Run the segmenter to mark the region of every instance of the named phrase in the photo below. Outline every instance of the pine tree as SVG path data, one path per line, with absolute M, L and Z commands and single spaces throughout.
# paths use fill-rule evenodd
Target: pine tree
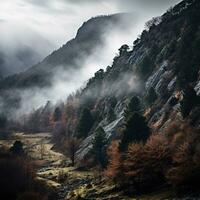
M 119 55 L 121 56 L 125 55 L 128 51 L 129 50 L 129 46 L 125 44 L 121 46 L 119 50 Z
M 95 135 L 95 136 L 92 142 L 93 148 L 92 146 L 91 153 L 93 154 L 95 161 L 99 164 L 101 165 L 99 166 L 103 166 L 104 162 L 103 155 L 102 157 L 103 152 L 101 151 L 103 151 L 103 147 L 104 147 L 107 141 L 105 132 L 102 127 L 99 127 L 96 132 Z
M 127 105 L 125 110 L 124 113 L 125 121 L 127 121 L 132 114 L 136 112 L 139 113 L 140 113 L 142 109 L 141 107 L 141 103 L 139 97 L 135 96 L 133 96 L 130 101 L 128 105 Z
M 93 125 L 94 120 L 93 119 L 93 118 L 89 109 L 85 108 L 82 112 L 77 126 L 77 135 L 76 133 L 77 138 L 86 138 Z
M 120 151 L 126 151 L 128 147 L 129 144 L 133 142 L 146 142 L 146 141 L 149 137 L 150 136 L 150 132 L 149 127 L 148 127 L 146 122 L 145 117 L 144 117 L 137 113 L 135 113 L 129 117 L 125 124 L 125 128 L 124 128 L 122 140 L 121 140 L 119 148 L 120 148 Z

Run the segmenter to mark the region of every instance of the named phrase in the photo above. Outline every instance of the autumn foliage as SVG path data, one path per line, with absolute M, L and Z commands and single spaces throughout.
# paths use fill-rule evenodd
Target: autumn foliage
M 134 143 L 130 145 L 128 150 L 125 155 L 125 158 L 123 162 L 125 175 L 129 183 L 134 186 L 134 188 L 138 191 L 143 190 L 143 191 L 151 188 L 155 186 L 155 187 L 165 182 L 165 176 L 164 174 L 168 167 L 171 162 L 171 151 L 168 143 L 166 139 L 163 135 L 152 135 L 149 139 L 145 145 L 144 145 L 140 143 Z
M 109 160 L 109 162 L 107 168 L 105 172 L 105 176 L 115 181 L 117 180 L 119 175 L 120 175 L 121 169 L 121 165 L 120 160 L 121 162 L 121 156 L 119 152 L 119 141 L 113 141 L 109 148 L 108 147 L 107 153 Z
M 200 184 L 200 141 L 199 130 L 196 130 L 186 123 L 181 122 L 177 122 L 168 126 L 162 134 L 152 134 L 145 144 L 141 143 L 134 143 L 130 144 L 128 150 L 123 153 L 119 153 L 118 143 L 112 143 L 108 150 L 109 163 L 105 174 L 120 185 L 128 184 L 131 191 L 142 192 L 147 191 L 161 186 L 168 185 L 168 184 L 176 188 L 184 188 L 185 190 L 193 187 L 193 189 L 197 188 Z
M 173 185 L 175 187 L 180 189 L 183 188 L 190 188 L 191 190 L 191 186 L 194 189 L 199 187 L 200 185 L 200 139 L 199 130 L 196 130 L 192 128 L 187 124 L 183 124 L 180 128 L 179 132 L 174 136 L 173 144 L 175 145 L 174 151 L 172 156 L 173 162 L 171 167 L 166 175 L 167 178 L 169 183 Z

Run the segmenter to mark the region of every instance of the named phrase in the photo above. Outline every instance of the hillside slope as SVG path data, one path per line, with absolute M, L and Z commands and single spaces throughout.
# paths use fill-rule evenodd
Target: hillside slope
M 64 110 L 67 120 L 67 130 L 66 134 L 77 134 L 77 128 L 78 124 L 73 122 L 81 118 L 81 110 L 88 108 L 94 117 L 94 123 L 87 137 L 83 141 L 77 153 L 77 159 L 81 160 L 89 153 L 92 146 L 92 140 L 98 127 L 102 127 L 110 140 L 116 139 L 120 137 L 120 132 L 124 119 L 123 113 L 126 106 L 132 96 L 138 96 L 142 103 L 142 112 L 153 132 L 163 132 L 168 125 L 176 121 L 189 121 L 194 127 L 200 127 L 200 100 L 198 96 L 200 92 L 199 90 L 200 52 L 200 21 L 198 20 L 200 16 L 200 1 L 187 0 L 182 2 L 166 13 L 158 19 L 153 19 L 150 23 L 149 30 L 144 30 L 140 38 L 135 41 L 133 50 L 129 51 L 127 45 L 123 45 L 120 49 L 119 55 L 115 58 L 111 67 L 108 67 L 106 71 L 100 70 L 88 82 L 86 87 L 75 95 L 69 98 Z

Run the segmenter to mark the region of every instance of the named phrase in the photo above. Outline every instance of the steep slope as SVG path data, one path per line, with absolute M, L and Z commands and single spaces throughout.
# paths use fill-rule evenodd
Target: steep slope
M 106 133 L 107 137 L 112 140 L 120 137 L 119 127 L 122 127 L 124 115 L 123 115 L 124 109 L 132 96 L 139 96 L 143 105 L 143 114 L 151 128 L 152 132 L 162 132 L 168 125 L 174 121 L 189 121 L 192 126 L 200 127 L 200 98 L 196 95 L 199 94 L 200 52 L 200 33 L 199 29 L 200 23 L 199 19 L 200 15 L 200 1 L 185 0 L 166 13 L 162 17 L 149 21 L 150 25 L 134 43 L 134 50 L 128 51 L 127 45 L 123 45 L 120 49 L 119 56 L 115 57 L 112 67 L 108 67 L 106 71 L 100 70 L 88 82 L 87 86 L 80 92 L 74 96 L 69 98 L 66 108 L 65 114 L 67 119 L 67 135 L 72 134 L 77 135 L 77 124 L 73 122 L 80 117 L 80 111 L 85 108 L 89 108 L 95 120 L 88 137 L 84 139 L 77 153 L 77 160 L 85 159 L 90 151 L 95 133 L 98 127 L 102 127 Z M 152 89 L 156 94 L 156 98 L 150 102 Z M 193 99 L 190 103 L 188 99 Z

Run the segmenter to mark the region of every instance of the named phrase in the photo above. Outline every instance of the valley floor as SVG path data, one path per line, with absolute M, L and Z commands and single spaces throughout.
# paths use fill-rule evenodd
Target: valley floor
M 10 139 L 6 140 L 0 140 L 0 146 L 5 146 L 10 147 L 16 140 L 20 140 L 25 146 L 25 151 L 30 157 L 36 167 L 37 171 L 37 178 L 46 184 L 50 190 L 54 191 L 58 196 L 56 200 L 79 200 L 83 199 L 88 200 L 93 200 L 97 199 L 102 200 L 122 200 L 135 200 L 133 199 L 142 200 L 149 200 L 186 199 L 196 199 L 194 198 L 176 198 L 174 193 L 172 191 L 165 189 L 158 192 L 153 193 L 146 195 L 132 197 L 132 198 L 124 196 L 121 192 L 119 192 L 113 184 L 109 184 L 106 180 L 101 180 L 99 172 L 85 171 L 79 170 L 73 167 L 69 167 L 69 160 L 62 154 L 52 150 L 53 145 L 51 142 L 51 135 L 48 133 L 33 134 L 15 133 Z

